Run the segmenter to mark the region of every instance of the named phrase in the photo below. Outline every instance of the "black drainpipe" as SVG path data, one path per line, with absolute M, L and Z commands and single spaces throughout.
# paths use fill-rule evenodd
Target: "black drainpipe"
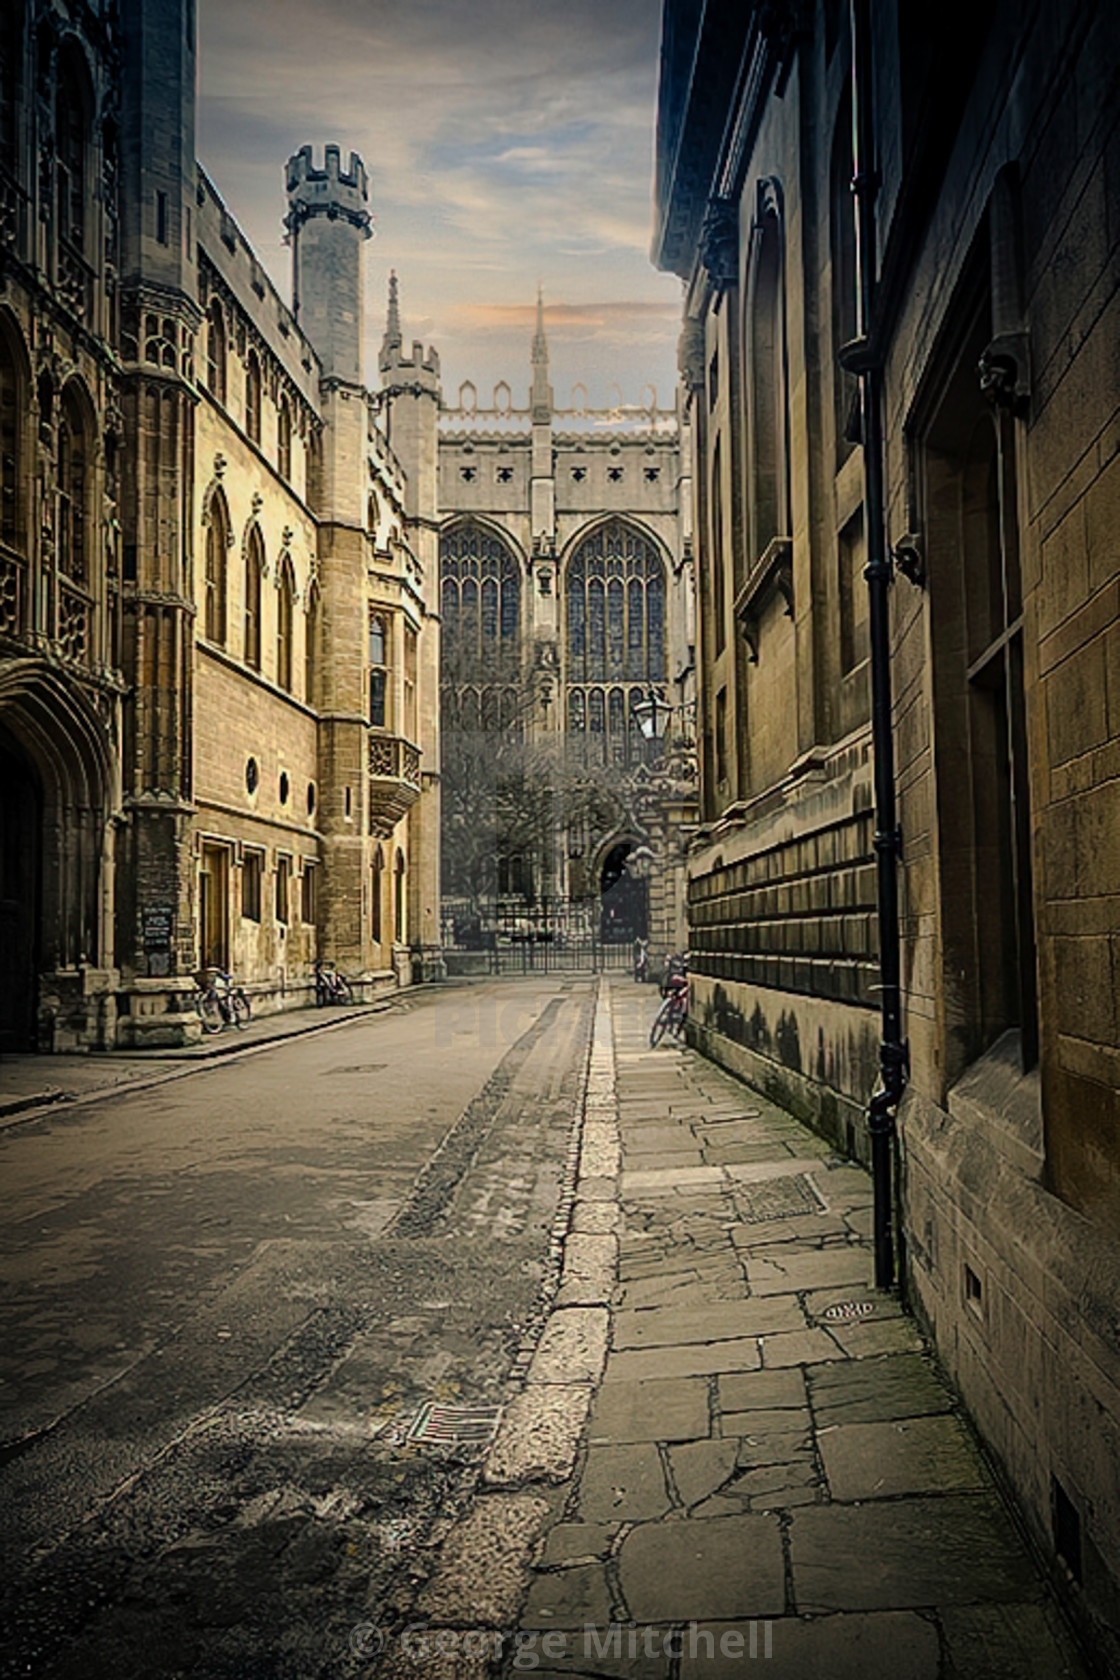
M 876 248 L 875 200 L 879 182 L 875 172 L 869 0 L 850 0 L 851 71 L 857 288 L 857 338 L 840 351 L 841 364 L 859 377 L 865 491 L 866 570 L 869 600 L 870 669 L 875 802 L 881 1022 L 880 1085 L 870 1100 L 868 1117 L 874 1194 L 873 1232 L 876 1288 L 890 1289 L 895 1281 L 894 1206 L 895 1117 L 906 1083 L 909 1051 L 902 1037 L 897 871 L 901 843 L 896 812 L 889 622 L 889 592 L 893 567 L 886 541 L 884 512 L 881 348 L 873 342 Z

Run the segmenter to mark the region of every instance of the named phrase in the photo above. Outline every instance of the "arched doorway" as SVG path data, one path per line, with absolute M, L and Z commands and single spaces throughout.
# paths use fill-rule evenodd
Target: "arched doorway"
M 632 841 L 620 841 L 610 848 L 603 863 L 600 875 L 600 938 L 605 943 L 632 943 L 639 938 L 647 938 L 649 921 L 648 882 L 632 873 L 629 862 L 636 849 Z
M 0 977 L 0 1053 L 33 1049 L 37 1006 L 43 797 L 40 781 L 29 761 L 12 739 L 0 731 L 0 785 L 5 790 L 0 805 Z

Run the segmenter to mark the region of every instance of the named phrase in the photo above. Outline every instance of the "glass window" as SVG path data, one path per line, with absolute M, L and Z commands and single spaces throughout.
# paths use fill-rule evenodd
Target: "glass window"
M 246 548 L 244 610 L 244 660 L 251 668 L 259 670 L 261 665 L 261 626 L 262 580 L 264 569 L 264 556 L 263 541 L 258 527 L 254 526 L 250 534 Z
M 261 919 L 263 870 L 263 853 L 253 850 L 246 850 L 243 855 L 242 870 L 242 897 L 241 912 L 243 918 L 259 923 Z
M 250 350 L 247 361 L 245 407 L 246 429 L 251 440 L 259 445 L 261 437 L 261 373 L 259 361 L 255 350 Z
M 293 686 L 293 637 L 295 585 L 290 562 L 286 560 L 282 565 L 278 594 L 277 617 L 277 663 L 276 678 L 278 685 L 286 691 L 291 693 Z
M 291 874 L 291 858 L 280 856 L 277 861 L 275 884 L 275 919 L 278 924 L 286 925 L 289 920 L 289 894 Z

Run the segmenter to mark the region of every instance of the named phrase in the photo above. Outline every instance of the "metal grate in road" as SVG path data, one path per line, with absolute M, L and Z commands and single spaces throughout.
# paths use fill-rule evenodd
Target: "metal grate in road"
M 875 1312 L 875 1303 L 867 1300 L 856 1300 L 834 1303 L 824 1308 L 820 1316 L 829 1321 L 850 1321 L 868 1317 Z
M 755 1183 L 736 1185 L 735 1195 L 743 1221 L 750 1223 L 757 1223 L 809 1214 L 818 1214 L 824 1211 L 823 1204 L 805 1175 L 779 1177 Z
M 407 1441 L 411 1444 L 436 1445 L 487 1445 L 494 1434 L 500 1413 L 501 1407 L 468 1407 L 428 1401 L 420 1409 L 408 1430 Z

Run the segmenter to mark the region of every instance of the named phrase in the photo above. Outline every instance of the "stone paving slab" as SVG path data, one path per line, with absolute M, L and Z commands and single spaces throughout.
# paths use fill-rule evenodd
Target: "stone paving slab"
M 869 1610 L 1037 1600 L 1041 1595 L 1040 1583 L 997 1498 L 984 1495 L 961 1495 L 847 1506 L 820 1506 L 794 1512 L 790 1540 L 795 1600 L 799 1611 Z
M 642 1382 L 615 1382 L 604 1384 L 596 1398 L 589 1425 L 589 1438 L 592 1443 L 607 1441 L 622 1443 L 646 1441 L 678 1441 L 706 1437 L 709 1433 L 710 1417 L 709 1384 L 704 1376 Z
M 535 1576 L 521 1618 L 523 1628 L 581 1630 L 588 1625 L 606 1627 L 612 1620 L 612 1605 L 604 1567 L 597 1563 L 572 1567 L 557 1573 L 540 1573 Z
M 619 1551 L 619 1577 L 625 1602 L 633 1619 L 639 1622 L 691 1621 L 708 1618 L 733 1620 L 781 1614 L 785 1601 L 785 1574 L 780 1527 L 772 1516 L 731 1516 L 714 1519 L 642 1524 L 628 1534 Z
M 605 1558 L 618 1532 L 618 1524 L 594 1524 L 571 1522 L 562 1522 L 553 1527 L 545 1539 L 540 1561 L 545 1566 L 556 1566 Z
M 917 1354 L 905 1353 L 813 1367 L 807 1374 L 811 1399 L 819 1426 L 906 1418 L 950 1411 L 953 1399 L 928 1360 Z
M 614 1521 L 641 1522 L 666 1515 L 672 1506 L 666 1486 L 661 1456 L 653 1443 L 626 1445 L 590 1446 L 580 1485 L 579 1514 L 582 1521 L 593 1524 Z
M 837 1615 L 809 1620 L 784 1618 L 765 1623 L 705 1623 L 683 1634 L 680 1680 L 742 1680 L 744 1673 L 753 1675 L 755 1661 L 766 1680 L 887 1680 L 940 1680 L 940 1655 L 937 1629 L 930 1621 L 910 1612 L 891 1612 L 878 1615 Z
M 803 1408 L 806 1404 L 806 1380 L 800 1370 L 790 1368 L 746 1373 L 732 1373 L 721 1375 L 718 1381 L 718 1391 L 721 1410 L 725 1412 L 736 1412 L 751 1409 Z
M 818 1433 L 819 1444 L 832 1497 L 839 1501 L 871 1500 L 923 1492 L 978 1490 L 989 1485 L 975 1448 L 956 1416 L 943 1416 L 825 1426 Z
M 668 1457 L 675 1487 L 684 1506 L 689 1509 L 709 1497 L 730 1480 L 739 1464 L 739 1441 L 730 1439 L 695 1440 L 669 1448 Z
M 804 1315 L 796 1299 L 784 1296 L 779 1299 L 765 1301 L 751 1300 L 694 1308 L 665 1307 L 615 1312 L 612 1335 L 614 1349 L 662 1346 L 671 1347 L 701 1342 L 712 1343 L 753 1335 L 806 1328 Z
M 946 1652 L 945 1680 L 1079 1680 L 1084 1671 L 1069 1632 L 1052 1606 L 1035 1603 L 1015 1603 L 948 1608 L 940 1616 Z
M 609 1356 L 604 1382 L 631 1382 L 675 1376 L 705 1375 L 728 1371 L 745 1371 L 758 1369 L 762 1362 L 757 1339 L 749 1338 L 726 1341 L 713 1345 L 697 1344 L 693 1346 L 624 1350 Z
M 808 1290 L 835 1284 L 851 1284 L 854 1290 L 868 1292 L 873 1286 L 873 1256 L 868 1249 L 842 1247 L 833 1249 L 786 1254 L 781 1260 L 747 1258 L 747 1278 L 753 1294 L 766 1295 Z

